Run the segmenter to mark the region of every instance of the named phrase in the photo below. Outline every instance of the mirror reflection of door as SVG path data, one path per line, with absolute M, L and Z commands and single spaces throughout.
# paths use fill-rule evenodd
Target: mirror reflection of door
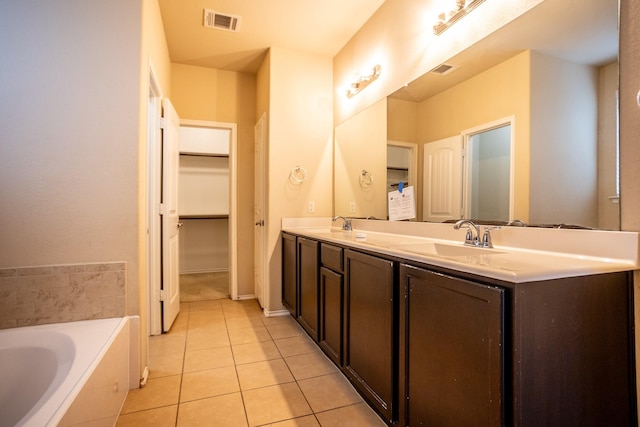
M 402 182 L 404 187 L 411 186 L 417 187 L 416 177 L 417 171 L 417 144 L 406 142 L 389 140 L 387 143 L 387 192 L 395 191 L 399 189 L 399 183 Z M 414 188 L 414 194 L 417 198 L 419 193 L 417 188 Z M 388 204 L 387 206 L 387 219 L 388 217 Z M 419 202 L 416 199 L 416 204 Z
M 459 135 L 423 144 L 424 155 L 423 172 L 423 221 L 436 222 L 443 222 L 454 219 L 459 219 L 462 215 L 461 207 L 462 197 L 462 139 Z
M 464 199 L 464 207 L 465 217 L 477 220 L 496 221 L 510 221 L 511 195 L 511 123 L 505 125 L 466 135 L 465 141 L 466 149 Z

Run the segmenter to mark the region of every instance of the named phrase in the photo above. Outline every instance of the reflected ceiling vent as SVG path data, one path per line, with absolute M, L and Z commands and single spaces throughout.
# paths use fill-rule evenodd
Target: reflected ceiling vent
M 229 31 L 235 32 L 239 31 L 241 16 L 226 14 L 208 9 L 204 9 L 204 21 L 203 26 L 210 28 L 214 28 Z
M 455 66 L 447 64 L 442 64 L 438 66 L 431 70 L 432 73 L 441 75 L 445 75 L 457 69 Z

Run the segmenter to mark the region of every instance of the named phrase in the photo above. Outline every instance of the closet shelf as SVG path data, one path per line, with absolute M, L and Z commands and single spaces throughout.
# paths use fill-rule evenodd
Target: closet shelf
M 227 214 L 223 214 L 225 215 L 179 215 L 180 220 L 181 219 L 228 219 L 229 215 Z

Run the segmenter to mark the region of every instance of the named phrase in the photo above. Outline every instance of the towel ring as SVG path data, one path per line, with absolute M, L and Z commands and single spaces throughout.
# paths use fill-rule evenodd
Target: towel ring
M 303 167 L 297 166 L 291 170 L 290 177 L 291 181 L 296 184 L 300 184 L 305 181 L 307 177 L 307 173 L 305 169 Z
M 373 175 L 369 172 L 363 169 L 359 177 L 359 182 L 361 187 L 366 188 L 370 187 L 373 183 L 374 179 L 373 180 Z

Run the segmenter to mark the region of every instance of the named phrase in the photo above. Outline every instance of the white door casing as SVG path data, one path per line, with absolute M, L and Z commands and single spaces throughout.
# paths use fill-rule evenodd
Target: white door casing
M 497 219 L 510 220 L 514 219 L 515 209 L 515 116 L 511 116 L 490 122 L 468 129 L 463 130 L 461 134 L 463 143 L 462 147 L 464 155 L 463 168 L 463 192 L 462 196 L 463 204 L 463 214 L 465 218 L 473 218 L 472 208 L 474 169 L 478 165 L 474 165 L 474 161 L 471 155 L 470 147 L 475 136 L 508 126 L 509 149 L 507 164 L 508 172 L 508 199 L 506 203 L 508 206 L 508 218 L 495 218 Z M 506 181 L 501 178 L 501 182 Z
M 265 294 L 265 226 L 264 220 L 265 204 L 265 152 L 266 124 L 266 113 L 263 114 L 255 126 L 254 131 L 255 138 L 254 145 L 254 242 L 254 293 L 261 307 L 265 306 L 264 296 Z
M 459 135 L 424 144 L 423 201 L 423 221 L 443 222 L 447 220 L 460 218 L 462 213 L 462 137 Z
M 161 264 L 161 221 L 160 210 L 161 198 L 162 144 L 161 122 L 162 118 L 162 93 L 152 68 L 151 67 L 149 75 L 148 147 L 147 196 L 147 257 L 148 263 L 147 298 L 146 302 L 150 320 L 141 326 L 149 328 L 144 331 L 143 336 L 152 335 L 158 335 L 162 333 L 161 316 L 160 291 L 162 277 Z M 144 361 L 144 367 L 148 362 Z
M 179 147 L 179 132 L 180 120 L 170 101 L 166 97 L 163 101 L 163 128 L 162 195 L 161 213 L 162 217 L 162 289 L 161 293 L 162 305 L 162 330 L 165 332 L 169 330 L 180 310 L 179 259 L 179 232 L 178 199 Z

